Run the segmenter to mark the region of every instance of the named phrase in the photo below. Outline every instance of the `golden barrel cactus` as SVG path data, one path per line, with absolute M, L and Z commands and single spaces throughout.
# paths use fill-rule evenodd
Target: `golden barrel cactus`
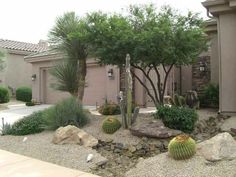
M 182 134 L 184 135 L 179 135 L 172 139 L 170 142 L 168 146 L 168 151 L 171 157 L 177 160 L 181 160 L 191 158 L 196 152 L 196 143 L 190 136 L 186 135 Z

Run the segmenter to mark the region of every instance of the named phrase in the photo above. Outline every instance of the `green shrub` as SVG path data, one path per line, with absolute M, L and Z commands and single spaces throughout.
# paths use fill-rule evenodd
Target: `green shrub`
M 45 129 L 43 128 L 45 123 L 43 119 L 43 111 L 38 111 L 40 112 L 34 112 L 34 113 L 19 120 L 12 125 L 11 129 L 10 134 L 15 135 L 24 135 L 38 133 L 43 131 Z
M 219 106 L 219 85 L 217 84 L 213 84 L 211 83 L 204 87 L 203 93 L 200 98 L 200 103 L 202 107 L 211 107 L 218 108 Z
M 73 125 L 80 127 L 84 126 L 88 121 L 88 113 L 84 110 L 82 106 L 76 99 L 77 98 L 69 98 L 60 102 L 54 106 L 49 108 L 44 111 L 43 117 L 46 123 L 46 127 L 44 128 L 54 130 L 62 126 Z
M 32 89 L 27 87 L 21 87 L 17 89 L 16 92 L 16 99 L 20 101 L 29 102 L 31 101 L 32 97 Z
M 112 134 L 118 130 L 121 126 L 121 125 L 120 121 L 116 118 L 112 116 L 107 117 L 103 122 L 102 127 L 102 128 L 104 132 L 108 134 Z
M 105 104 L 99 107 L 98 112 L 103 115 L 117 115 L 121 113 L 119 105 L 114 103 L 108 103 L 106 102 Z
M 198 115 L 196 111 L 193 109 L 185 107 L 178 107 L 174 106 L 170 107 L 166 106 L 161 106 L 159 107 L 155 117 L 158 118 L 159 118 L 163 121 L 164 125 L 170 128 L 180 130 L 184 132 L 192 132 L 194 128 L 195 124 L 198 119 Z
M 10 94 L 8 89 L 4 87 L 0 87 L 0 103 L 6 103 L 10 101 Z
M 3 127 L 2 128 L 2 133 L 1 131 L 2 135 L 8 135 L 12 134 L 12 127 L 9 123 L 5 123 Z
M 36 104 L 33 102 L 26 102 L 26 104 L 24 105 L 29 106 L 34 106 Z

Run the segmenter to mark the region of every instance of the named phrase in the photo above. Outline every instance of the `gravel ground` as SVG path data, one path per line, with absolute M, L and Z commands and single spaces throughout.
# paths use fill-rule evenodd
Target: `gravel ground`
M 113 134 L 107 134 L 103 133 L 102 128 L 101 130 L 103 120 L 104 120 L 106 116 L 92 115 L 91 116 L 91 120 L 89 124 L 83 128 L 84 130 L 98 139 L 105 141 L 108 140 L 113 140 L 113 142 L 127 144 L 131 144 L 135 145 L 139 143 L 137 142 L 140 142 L 140 138 L 132 135 L 129 130 L 125 130 L 122 128 L 121 128 Z M 137 124 L 141 124 L 146 121 L 153 120 L 152 116 L 149 114 L 139 114 L 139 115 L 136 122 Z M 119 116 L 115 116 L 120 120 L 121 120 L 121 117 Z
M 27 141 L 22 142 L 24 136 L 0 136 L 0 149 L 1 149 L 31 157 L 56 164 L 67 167 L 77 169 L 84 171 L 89 172 L 91 167 L 94 167 L 96 163 L 106 159 L 103 157 L 94 150 L 77 145 L 56 145 L 51 142 L 53 136 L 53 132 L 43 132 L 38 134 L 32 135 L 27 135 Z M 94 154 L 93 162 L 89 163 L 86 162 L 87 155 L 91 153 Z
M 212 163 L 206 161 L 203 157 L 195 155 L 194 157 L 188 160 L 180 161 L 173 160 L 172 158 L 168 157 L 167 153 L 164 153 L 157 156 L 143 160 L 140 161 L 136 166 L 136 168 L 132 169 L 126 173 L 126 177 L 236 177 L 236 159 L 235 159 L 231 161 L 223 161 Z

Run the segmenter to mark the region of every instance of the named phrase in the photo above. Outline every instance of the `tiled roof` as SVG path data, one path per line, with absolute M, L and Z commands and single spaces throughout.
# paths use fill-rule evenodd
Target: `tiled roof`
M 22 42 L 17 41 L 9 40 L 0 39 L 0 48 L 2 48 L 14 50 L 18 50 L 30 52 L 39 52 L 46 51 L 48 48 L 48 46 L 44 44 L 34 44 L 30 43 Z

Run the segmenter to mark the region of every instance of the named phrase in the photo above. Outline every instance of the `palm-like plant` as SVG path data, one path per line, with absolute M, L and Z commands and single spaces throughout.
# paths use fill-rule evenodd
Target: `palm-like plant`
M 78 96 L 78 86 L 79 84 L 77 76 L 77 67 L 76 67 L 72 64 L 69 62 L 64 61 L 57 64 L 50 70 L 50 74 L 56 78 L 57 80 L 57 82 L 51 84 L 52 88 L 56 89 L 57 90 L 70 92 L 69 93 L 75 97 Z
M 88 54 L 87 49 L 88 51 L 87 39 L 86 24 L 84 19 L 80 19 L 76 16 L 74 12 L 69 12 L 58 18 L 55 25 L 49 33 L 49 42 L 51 43 L 52 49 L 57 51 L 65 55 L 65 59 L 67 64 L 62 64 L 55 67 L 54 75 L 57 79 L 59 84 L 57 88 L 60 89 L 66 89 L 64 90 L 74 94 L 78 94 L 78 99 L 82 101 L 84 93 L 85 82 L 86 72 L 86 59 Z M 77 92 L 75 92 L 75 86 L 77 86 Z M 65 70 L 63 71 L 59 71 L 59 68 Z M 70 79 L 66 76 L 70 75 L 71 77 Z M 69 74 L 65 72 L 70 70 Z M 73 77 L 72 74 L 76 74 Z M 71 83 L 76 82 L 78 83 Z

